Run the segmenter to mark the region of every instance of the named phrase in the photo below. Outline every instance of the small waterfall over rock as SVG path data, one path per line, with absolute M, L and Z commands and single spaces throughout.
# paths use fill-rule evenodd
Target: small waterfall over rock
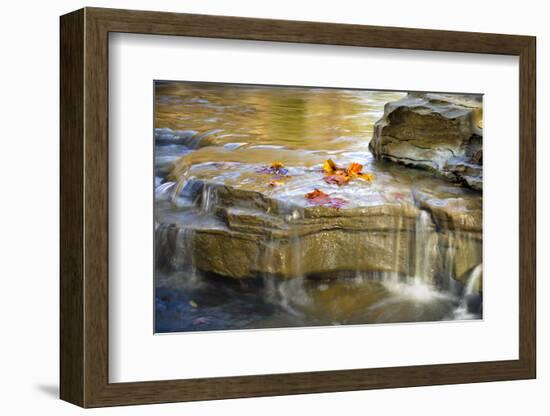
M 306 289 L 306 277 L 304 276 L 302 263 L 304 254 L 303 250 L 302 239 L 298 232 L 299 221 L 304 219 L 304 214 L 303 210 L 280 205 L 278 209 L 280 213 L 286 220 L 290 231 L 287 238 L 291 249 L 286 253 L 290 258 L 290 267 L 293 272 L 292 277 L 285 279 L 279 279 L 275 276 L 268 274 L 264 274 L 264 289 L 265 295 L 271 302 L 276 303 L 293 314 L 298 315 L 296 307 L 303 307 L 311 303 L 312 300 Z M 281 242 L 271 234 L 266 243 L 265 248 L 262 254 L 262 261 L 266 264 L 265 269 L 269 271 L 269 265 L 276 261 L 277 257 L 281 257 Z
M 174 189 L 177 183 L 173 182 L 166 182 L 159 184 L 155 189 L 155 199 L 158 201 L 165 200 L 169 200 L 173 198 Z
M 470 271 L 460 303 L 454 312 L 454 319 L 471 319 L 482 315 L 482 296 L 481 292 L 482 272 L 482 264 L 479 264 Z
M 180 271 L 187 286 L 201 286 L 205 275 L 221 275 L 223 280 L 238 277 L 241 282 L 252 278 L 261 283 L 262 288 L 257 295 L 263 297 L 264 301 L 277 306 L 294 315 L 314 307 L 336 282 L 342 291 L 364 290 L 364 286 L 380 284 L 390 296 L 382 305 L 414 303 L 418 305 L 456 304 L 456 312 L 448 311 L 457 319 L 464 315 L 468 320 L 473 316 L 467 302 L 475 302 L 481 279 L 481 264 L 474 266 L 462 284 L 457 278 L 457 261 L 472 260 L 464 256 L 457 256 L 458 249 L 469 242 L 468 238 L 451 230 L 440 232 L 430 212 L 424 209 L 406 210 L 392 219 L 394 225 L 389 230 L 347 229 L 348 225 L 339 225 L 318 231 L 310 226 L 311 219 L 304 210 L 284 203 L 269 206 L 270 214 L 263 214 L 253 207 L 266 203 L 261 199 L 250 200 L 242 207 L 235 206 L 235 194 L 227 194 L 227 189 L 215 183 L 201 184 L 191 177 L 177 193 L 174 183 L 164 183 L 157 187 L 157 198 L 168 204 L 179 198 L 188 201 L 186 209 L 174 215 L 174 222 L 160 224 L 156 232 L 157 251 L 162 254 L 157 261 L 159 267 Z M 239 272 L 243 266 L 256 271 L 247 279 L 230 275 Z M 348 232 L 358 241 L 343 248 L 340 241 L 349 239 Z M 316 263 L 311 261 L 313 256 L 322 264 L 315 273 Z M 385 269 L 368 269 L 378 264 L 385 265 Z M 391 314 L 385 312 L 384 319 L 392 320 Z M 389 245 L 379 246 L 378 241 L 386 241 Z M 165 197 L 172 192 L 172 199 Z M 222 276 L 226 269 L 228 277 Z
M 482 274 L 483 269 L 482 264 L 478 264 L 471 272 L 466 285 L 464 292 L 465 295 L 471 295 L 480 292 L 481 288 L 481 284 Z
M 178 93 L 158 100 L 155 136 L 155 235 L 156 273 L 159 290 L 159 307 L 175 326 L 185 330 L 254 328 L 400 322 L 420 322 L 481 317 L 481 194 L 423 171 L 373 159 L 365 135 L 382 115 L 383 104 L 396 98 L 394 93 L 372 92 L 366 95 L 356 92 L 284 90 L 284 95 L 265 87 L 250 95 L 216 94 L 216 88 L 203 90 L 191 84 Z M 330 159 L 341 167 L 359 164 L 375 178 L 370 182 L 359 176 L 344 184 L 326 182 L 322 165 Z M 316 189 L 343 203 L 331 206 L 312 201 L 306 196 Z M 343 114 L 333 114 L 331 109 L 341 105 Z M 273 173 L 274 164 L 285 168 Z M 205 100 L 202 94 L 213 94 Z
M 429 213 L 424 210 L 419 210 L 416 221 L 415 228 L 415 234 L 414 245 L 415 243 L 414 257 L 415 269 L 413 275 L 415 279 L 419 279 L 426 283 L 433 284 L 435 275 L 436 263 L 439 256 L 439 245 L 438 236 L 433 222 Z
M 209 214 L 214 214 L 217 204 L 218 197 L 216 188 L 215 186 L 206 184 L 202 187 L 202 191 L 200 201 L 200 209 L 202 213 Z

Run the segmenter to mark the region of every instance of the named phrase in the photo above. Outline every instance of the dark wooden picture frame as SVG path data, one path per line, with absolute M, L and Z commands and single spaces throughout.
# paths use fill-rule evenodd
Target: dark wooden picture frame
M 536 257 L 536 155 L 535 144 L 536 122 L 536 42 L 534 37 L 522 36 L 321 23 L 91 8 L 84 8 L 61 17 L 60 66 L 61 154 L 60 339 L 60 395 L 63 400 L 85 407 L 92 407 L 293 394 L 525 379 L 536 378 Z M 108 35 L 115 32 L 337 45 L 510 55 L 519 56 L 520 73 L 519 132 L 520 183 L 519 232 L 520 236 L 519 295 L 519 359 L 515 360 L 281 374 L 125 383 L 109 383 L 108 374 L 108 89 Z

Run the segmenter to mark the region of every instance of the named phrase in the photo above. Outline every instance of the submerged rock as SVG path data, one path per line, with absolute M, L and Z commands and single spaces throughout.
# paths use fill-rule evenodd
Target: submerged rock
M 173 130 L 169 128 L 155 128 L 154 133 L 155 143 L 157 146 L 170 145 L 185 145 L 189 147 L 194 147 L 197 141 L 198 132 L 193 130 Z
M 222 129 L 213 129 L 200 133 L 194 130 L 174 130 L 164 127 L 166 128 L 155 128 L 154 132 L 155 144 L 157 146 L 179 145 L 183 145 L 190 149 L 195 149 L 199 147 L 210 145 L 215 139 L 217 134 L 223 131 Z
M 448 179 L 462 183 L 475 190 L 482 190 L 482 102 L 480 96 L 468 95 L 421 93 L 409 93 L 406 97 L 398 101 L 386 104 L 383 117 L 375 124 L 373 137 L 368 147 L 378 160 L 387 160 L 413 167 L 426 169 L 435 172 Z

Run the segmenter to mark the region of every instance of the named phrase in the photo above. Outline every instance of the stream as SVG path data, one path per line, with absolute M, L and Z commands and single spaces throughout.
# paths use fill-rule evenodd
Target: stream
M 442 212 L 449 218 L 481 211 L 481 194 L 423 171 L 374 159 L 368 148 L 375 122 L 382 117 L 385 104 L 406 96 L 400 92 L 173 82 L 155 83 L 155 333 L 172 332 L 321 326 L 328 325 L 417 322 L 475 319 L 482 318 L 481 263 L 481 243 L 471 232 L 442 230 L 434 220 L 434 212 Z M 375 179 L 370 183 L 356 179 L 341 187 L 322 181 L 323 162 L 331 158 L 341 167 L 357 162 Z M 303 196 L 317 188 L 346 202 L 341 208 L 316 207 Z M 284 163 L 284 175 L 270 174 L 269 167 L 276 162 Z M 364 217 L 367 212 L 377 216 Z

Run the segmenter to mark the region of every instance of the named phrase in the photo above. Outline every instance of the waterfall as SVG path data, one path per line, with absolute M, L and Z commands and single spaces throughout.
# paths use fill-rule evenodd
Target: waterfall
M 295 315 L 299 315 L 299 313 L 295 307 L 303 307 L 309 304 L 312 300 L 306 290 L 305 281 L 302 277 L 296 277 L 298 278 L 287 279 L 276 284 L 278 297 L 278 303 L 285 309 Z
M 415 262 L 414 278 L 425 283 L 434 284 L 435 264 L 438 255 L 439 241 L 438 236 L 434 229 L 434 225 L 431 218 L 430 214 L 424 210 L 420 210 L 416 218 L 415 229 L 415 238 L 414 242 L 415 246 Z
M 155 267 L 159 269 L 172 268 L 172 264 L 171 259 L 169 254 L 172 250 L 170 234 L 171 228 L 170 226 L 166 224 L 161 223 L 155 226 Z
M 198 285 L 200 282 L 200 277 L 195 266 L 194 253 L 194 241 L 195 233 L 194 228 L 188 227 L 178 229 L 178 236 L 174 255 L 179 257 L 177 262 L 179 266 L 178 268 L 185 271 L 185 283 L 194 286 Z
M 470 295 L 477 293 L 477 290 L 476 290 L 480 283 L 482 278 L 482 273 L 483 269 L 482 264 L 479 264 L 471 271 L 467 281 L 464 293 L 465 296 Z
M 479 264 L 472 269 L 468 277 L 461 300 L 458 306 L 455 310 L 453 314 L 454 319 L 471 319 L 482 316 L 482 297 L 477 289 L 481 282 L 483 269 L 482 264 Z
M 395 221 L 396 221 L 394 235 L 394 266 L 393 268 L 395 277 L 399 277 L 399 272 L 401 269 L 400 265 L 401 251 L 401 239 L 403 235 L 402 225 L 403 223 L 403 219 L 401 215 L 397 215 Z M 385 273 L 378 276 L 383 280 Z M 404 232 L 408 232 L 407 230 Z
M 302 307 L 309 304 L 311 300 L 306 288 L 306 279 L 303 273 L 303 261 L 302 236 L 298 235 L 295 222 L 304 218 L 304 213 L 298 209 L 294 208 L 285 214 L 283 214 L 289 227 L 289 233 L 288 242 L 289 250 L 281 254 L 280 240 L 271 236 L 266 242 L 261 261 L 267 265 L 266 269 L 269 269 L 269 264 L 275 260 L 277 256 L 283 256 L 279 260 L 288 262 L 288 266 L 292 276 L 282 279 L 267 274 L 263 276 L 264 281 L 265 295 L 268 300 L 279 305 L 289 312 L 295 315 L 299 315 L 296 307 Z M 279 207 L 281 211 L 285 211 L 285 207 Z
M 195 225 L 196 221 L 201 215 L 195 202 L 201 188 L 199 183 L 187 175 L 183 175 L 177 182 L 171 181 L 158 184 L 155 189 L 155 201 L 162 204 L 156 205 L 156 214 L 162 218 L 167 212 L 169 221 L 159 223 L 155 229 L 155 246 L 158 269 L 167 272 L 177 271 L 181 277 L 179 281 L 183 285 L 194 288 L 203 283 L 195 264 L 194 255 Z M 204 202 L 204 200 L 212 200 L 207 191 L 202 197 L 201 205 L 203 202 L 208 206 L 213 206 L 213 202 Z M 173 224 L 173 211 L 175 207 L 181 220 Z
M 175 187 L 176 183 L 174 182 L 166 182 L 159 185 L 155 188 L 155 200 L 157 201 L 166 200 L 170 200 L 172 197 Z
M 170 270 L 175 270 L 195 273 L 193 254 L 193 250 L 194 230 L 189 227 L 181 227 L 170 224 L 160 224 L 156 231 L 155 242 L 157 257 L 157 262 L 161 268 L 166 268 Z
M 200 203 L 200 209 L 202 213 L 214 213 L 217 206 L 218 200 L 217 192 L 215 185 L 206 184 L 202 186 L 202 191 Z

